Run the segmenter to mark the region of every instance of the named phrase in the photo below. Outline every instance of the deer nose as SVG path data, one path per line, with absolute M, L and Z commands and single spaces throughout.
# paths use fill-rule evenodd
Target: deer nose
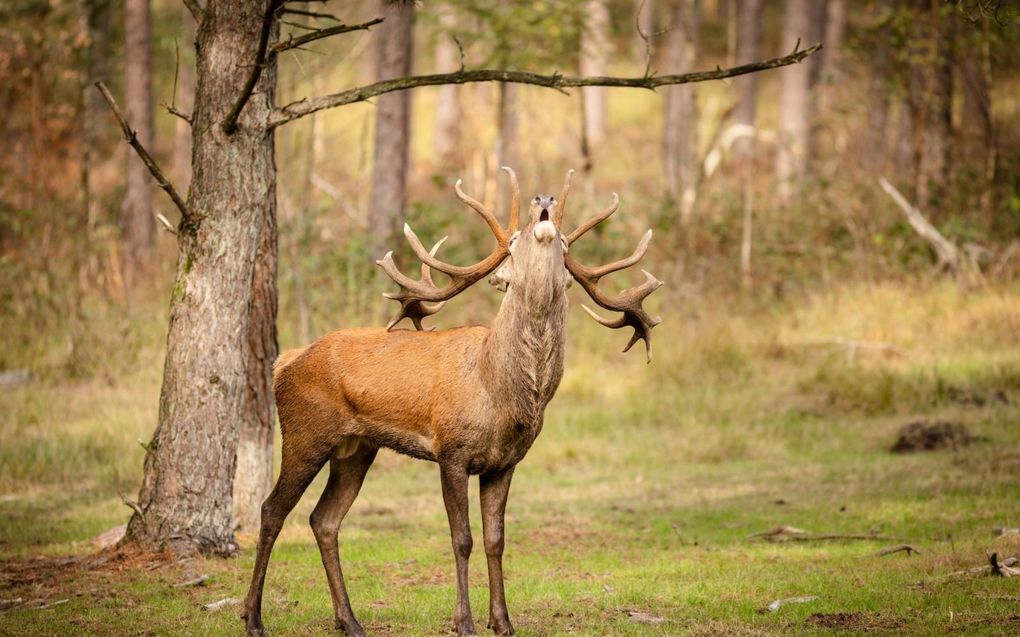
M 533 231 L 536 240 L 541 244 L 549 244 L 557 237 L 557 231 L 555 226 L 551 221 L 543 220 L 536 224 Z

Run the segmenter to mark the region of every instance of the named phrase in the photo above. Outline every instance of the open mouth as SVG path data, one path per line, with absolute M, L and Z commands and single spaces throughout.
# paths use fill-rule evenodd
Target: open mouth
M 549 221 L 549 214 L 548 209 L 544 208 L 543 208 L 540 213 L 539 222 L 545 221 Z

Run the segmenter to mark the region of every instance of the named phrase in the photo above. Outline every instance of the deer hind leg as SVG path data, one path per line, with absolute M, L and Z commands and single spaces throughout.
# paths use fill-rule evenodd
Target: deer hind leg
M 440 469 L 444 502 L 447 511 L 451 532 L 452 544 L 455 556 L 457 577 L 457 598 L 454 621 L 459 636 L 477 635 L 472 617 L 468 594 L 468 562 L 472 547 L 472 539 L 468 512 L 468 474 L 465 467 L 440 463 Z
M 310 523 L 318 545 L 329 585 L 334 611 L 335 627 L 354 637 L 364 637 L 365 631 L 353 614 L 339 561 L 338 550 L 338 532 L 342 522 L 358 494 L 365 476 L 377 455 L 377 448 L 358 444 L 355 439 L 353 450 L 347 445 L 341 445 L 342 449 L 338 448 L 330 462 L 330 472 L 327 484 L 318 503 L 310 517 Z
M 510 621 L 505 598 L 502 559 L 504 547 L 504 516 L 514 466 L 499 473 L 480 477 L 480 496 L 483 525 L 484 545 L 488 568 L 490 599 L 489 627 L 499 636 L 515 635 L 514 629 Z
M 329 457 L 329 451 L 309 457 L 295 454 L 293 450 L 288 448 L 285 440 L 280 475 L 272 492 L 262 505 L 261 512 L 261 525 L 255 563 L 251 582 L 241 617 L 245 620 L 247 637 L 266 637 L 261 615 L 262 595 L 269 558 L 284 521 L 309 485 Z

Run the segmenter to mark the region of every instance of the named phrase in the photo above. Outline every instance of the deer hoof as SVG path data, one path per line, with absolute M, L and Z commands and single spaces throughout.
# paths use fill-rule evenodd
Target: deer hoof
M 506 618 L 498 620 L 491 617 L 486 627 L 493 631 L 496 636 L 501 637 L 515 637 L 516 633 L 510 621 Z
M 336 629 L 341 631 L 350 637 L 366 637 L 366 633 L 363 627 L 357 621 L 352 618 L 351 620 L 346 620 L 336 619 L 334 625 Z

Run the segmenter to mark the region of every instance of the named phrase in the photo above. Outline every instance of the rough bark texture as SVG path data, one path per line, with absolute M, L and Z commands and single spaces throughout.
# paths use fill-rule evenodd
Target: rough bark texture
M 665 88 L 665 120 L 663 134 L 663 170 L 670 198 L 678 204 L 682 221 L 688 221 L 694 203 L 696 182 L 696 139 L 697 121 L 696 98 L 693 87 L 688 84 Z M 698 43 L 700 0 L 672 0 L 672 30 L 668 33 L 665 47 L 666 63 L 671 72 L 686 73 L 693 69 Z
M 736 44 L 736 64 L 749 64 L 758 59 L 761 41 L 761 24 L 762 0 L 739 0 L 738 13 L 738 36 Z M 749 74 L 738 77 L 733 83 L 737 98 L 733 114 L 733 123 L 751 126 L 755 125 L 757 97 L 757 74 Z M 739 156 L 746 156 L 753 151 L 753 139 L 743 138 L 734 143 L 735 153 Z
M 585 22 L 581 40 L 579 67 L 582 76 L 601 76 L 606 74 L 609 53 L 611 44 L 609 38 L 610 14 L 607 0 L 587 0 L 585 7 Z M 598 148 L 605 136 L 607 101 L 607 89 L 600 87 L 583 87 L 581 91 L 583 103 L 584 123 L 584 135 L 590 148 Z
M 151 149 L 153 138 L 153 104 L 151 78 L 150 24 L 149 0 L 126 0 L 124 6 L 125 46 L 125 107 L 126 115 L 142 145 Z M 124 267 L 126 280 L 130 286 L 139 278 L 139 271 L 144 268 L 154 244 L 155 224 L 152 205 L 153 201 L 151 180 L 147 168 L 139 158 L 132 153 L 127 154 L 125 189 L 121 212 L 121 222 L 125 251 Z
M 434 142 L 433 146 L 436 160 L 441 166 L 453 168 L 460 159 L 461 121 L 460 87 L 456 85 L 442 85 L 438 90 L 436 105 L 436 122 Z M 456 15 L 449 6 L 443 6 L 439 19 L 442 29 L 435 47 L 435 66 L 439 72 L 453 72 L 460 68 L 460 52 L 449 33 L 456 29 Z
M 376 103 L 376 115 L 372 185 L 369 213 L 373 260 L 382 256 L 403 219 L 409 162 L 411 101 L 411 91 L 398 91 L 378 96 Z M 414 6 L 412 2 L 381 0 L 379 10 L 386 20 L 376 31 L 376 81 L 410 75 L 413 58 L 413 38 Z
M 776 174 L 778 181 L 778 194 L 781 200 L 789 200 L 799 180 L 806 174 L 811 134 L 810 84 L 811 68 L 809 64 L 798 64 L 785 67 L 779 72 L 780 78 L 778 139 L 776 162 Z M 815 14 L 810 0 L 786 0 L 780 50 L 785 52 L 793 50 L 799 40 L 802 46 L 809 42 L 813 31 L 812 18 Z
M 250 507 L 264 497 L 270 480 L 272 423 L 271 366 L 275 357 L 276 271 L 275 177 L 273 135 L 264 127 L 271 111 L 276 78 L 275 64 L 267 64 L 240 118 L 238 131 L 228 136 L 220 126 L 247 79 L 258 44 L 264 8 L 260 3 L 209 3 L 197 36 L 197 81 L 193 135 L 193 179 L 187 204 L 198 220 L 180 226 L 177 276 L 171 299 L 171 312 L 158 424 L 146 457 L 143 483 L 136 512 L 129 522 L 127 540 L 153 547 L 169 544 L 179 550 L 196 549 L 207 554 L 230 554 L 236 551 L 233 529 L 235 467 L 240 467 L 237 484 L 238 505 Z

